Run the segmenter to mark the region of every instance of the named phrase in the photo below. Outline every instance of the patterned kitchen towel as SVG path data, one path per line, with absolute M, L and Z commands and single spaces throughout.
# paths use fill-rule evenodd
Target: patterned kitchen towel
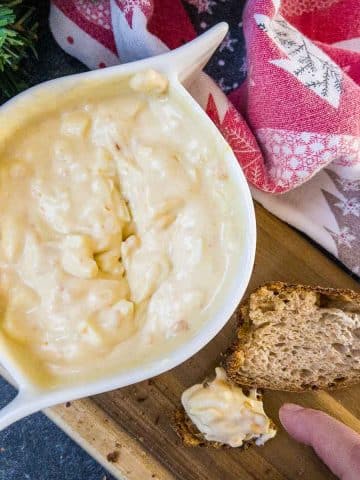
M 158 54 L 186 43 L 216 21 L 227 20 L 232 28 L 220 48 L 215 73 L 217 84 L 202 72 L 191 92 L 217 125 L 233 149 L 251 186 L 254 198 L 276 215 L 307 234 L 334 255 L 356 274 L 360 274 L 360 0 L 249 0 L 241 20 L 239 0 L 116 0 L 52 0 L 50 23 L 53 34 L 62 48 L 91 68 L 99 68 Z M 240 43 L 244 31 L 247 54 L 244 62 L 236 48 Z M 221 77 L 216 74 L 220 69 Z

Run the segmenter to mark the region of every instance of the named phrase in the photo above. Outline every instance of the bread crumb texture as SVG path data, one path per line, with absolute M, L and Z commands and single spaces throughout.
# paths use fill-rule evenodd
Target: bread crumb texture
M 237 384 L 260 388 L 290 391 L 298 391 L 322 389 L 332 389 L 349 386 L 360 382 L 360 294 L 353 291 L 294 285 L 277 282 L 262 286 L 250 295 L 249 299 L 242 305 L 237 338 L 226 361 L 226 370 L 230 379 Z

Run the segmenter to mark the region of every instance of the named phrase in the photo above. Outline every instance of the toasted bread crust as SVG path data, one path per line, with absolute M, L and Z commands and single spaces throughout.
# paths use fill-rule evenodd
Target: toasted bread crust
M 287 283 L 279 281 L 266 283 L 259 287 L 254 293 L 258 292 L 261 288 L 266 288 L 275 292 L 283 292 L 296 290 L 304 292 L 313 292 L 317 293 L 322 294 L 331 298 L 338 298 L 345 302 L 353 303 L 357 304 L 357 308 L 360 308 L 360 292 L 356 292 L 350 289 L 341 289 L 325 287 L 317 286 L 313 286 L 298 284 Z
M 182 441 L 183 444 L 188 447 L 205 447 L 203 446 L 212 447 L 217 449 L 224 448 L 228 448 L 227 446 L 222 444 L 218 442 L 214 442 L 206 440 L 201 432 L 197 428 L 190 419 L 183 408 L 178 408 L 175 413 L 173 420 L 172 425 L 174 429 Z
M 269 385 L 265 385 L 253 379 L 249 379 L 245 374 L 239 372 L 246 359 L 246 351 L 243 347 L 246 342 L 249 338 L 251 330 L 251 320 L 249 319 L 250 297 L 240 305 L 238 312 L 238 327 L 235 341 L 228 351 L 225 362 L 224 367 L 229 378 L 235 383 L 250 387 L 285 391 L 300 392 L 321 389 L 333 390 L 348 387 L 356 384 L 360 382 L 360 372 L 358 377 L 350 377 L 344 380 L 334 383 L 330 383 L 325 380 L 315 385 L 303 386 L 285 385 L 274 377 L 273 384 Z M 262 296 L 265 291 L 271 291 L 275 293 L 285 295 L 291 292 L 297 291 L 300 293 L 315 293 L 319 295 L 319 306 L 327 307 L 327 304 L 340 307 L 340 303 L 355 311 L 360 311 L 360 293 L 347 289 L 338 289 L 291 284 L 287 284 L 282 282 L 271 282 L 260 287 L 250 295 Z

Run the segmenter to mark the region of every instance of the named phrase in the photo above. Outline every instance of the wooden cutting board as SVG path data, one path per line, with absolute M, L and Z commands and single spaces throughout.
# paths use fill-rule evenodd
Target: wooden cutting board
M 170 419 L 184 389 L 200 381 L 218 365 L 221 353 L 229 346 L 234 333 L 234 320 L 232 319 L 216 338 L 198 354 L 177 368 L 150 381 L 93 397 L 48 409 L 45 413 L 106 467 L 117 478 L 129 480 L 171 480 L 248 480 L 252 479 L 265 480 L 301 479 L 306 480 L 328 480 L 334 478 L 308 447 L 302 446 L 291 440 L 281 428 L 276 438 L 260 448 L 251 448 L 245 452 L 235 449 L 220 451 L 199 448 L 189 449 L 182 446 L 170 425 Z M 279 280 L 335 287 L 349 287 L 359 291 L 359 284 L 306 239 L 257 205 L 258 243 L 254 272 L 249 287 L 249 292 L 265 281 Z M 290 401 L 325 410 L 360 432 L 360 386 L 330 394 L 324 392 L 301 394 L 291 394 L 279 392 L 265 392 L 265 409 L 279 426 L 278 409 L 283 402 Z

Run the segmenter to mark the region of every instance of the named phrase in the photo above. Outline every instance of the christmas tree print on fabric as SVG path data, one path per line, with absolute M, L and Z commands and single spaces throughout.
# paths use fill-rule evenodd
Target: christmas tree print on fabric
M 337 64 L 332 61 L 324 52 L 313 43 L 308 40 L 298 31 L 294 28 L 279 15 L 271 19 L 267 16 L 262 14 L 255 14 L 255 20 L 259 28 L 265 32 L 275 43 L 281 53 L 286 55 L 287 58 L 272 59 L 271 63 L 285 70 L 296 77 L 301 83 L 323 99 L 330 103 L 333 107 L 337 108 L 339 104 L 343 78 L 342 71 Z
M 332 180 L 340 193 L 341 198 L 327 191 L 321 190 L 335 218 L 339 228 L 337 232 L 332 231 L 327 228 L 326 229 L 330 234 L 336 244 L 338 252 L 338 256 L 341 261 L 356 274 L 360 276 L 360 251 L 359 247 L 360 239 L 360 180 L 350 180 L 339 176 L 333 171 L 327 169 L 325 170 Z
M 265 169 L 260 161 L 261 153 L 255 139 L 250 133 L 246 124 L 241 118 L 237 110 L 230 104 L 229 104 L 224 117 L 220 119 L 219 113 L 213 96 L 210 94 L 206 108 L 206 112 L 218 128 L 220 128 L 224 137 L 231 147 L 239 162 L 249 182 L 255 185 L 262 184 L 267 184 L 267 177 Z M 270 184 L 266 188 L 271 189 Z

